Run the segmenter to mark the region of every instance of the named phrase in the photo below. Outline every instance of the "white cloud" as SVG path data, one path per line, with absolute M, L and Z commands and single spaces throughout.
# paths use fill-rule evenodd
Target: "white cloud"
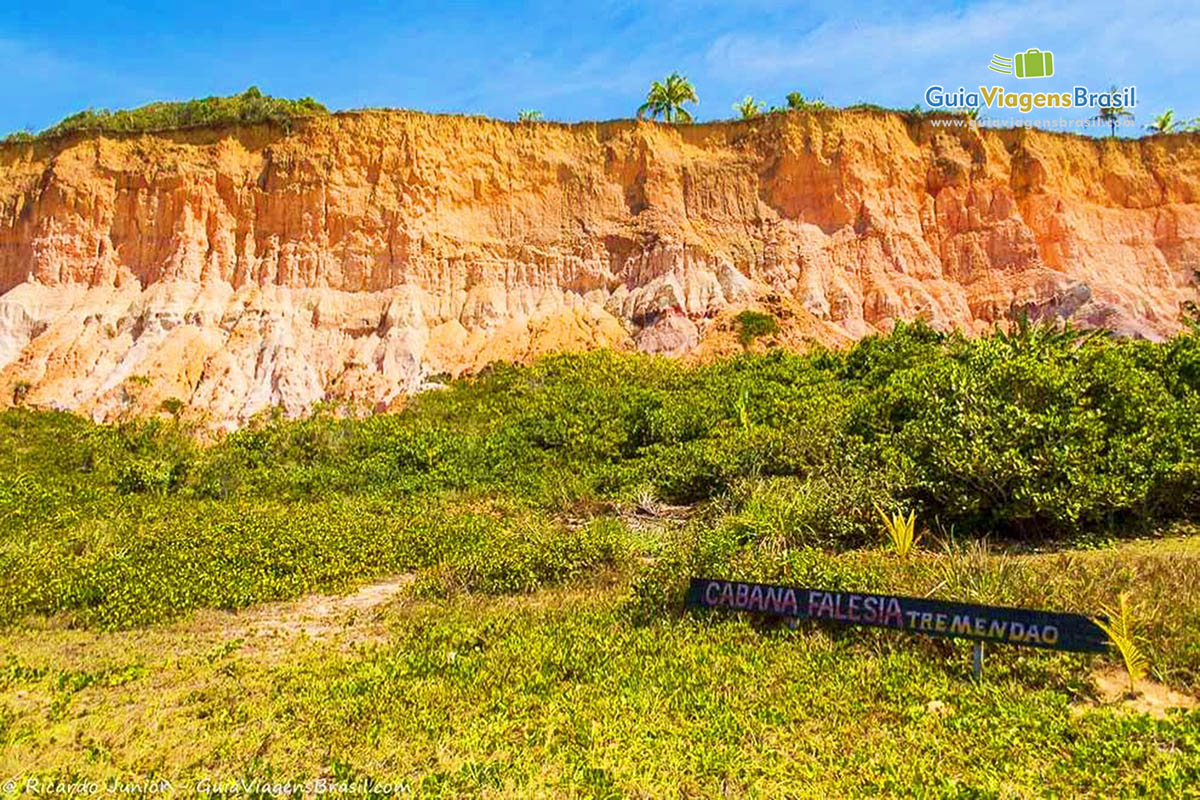
M 1031 46 L 1054 51 L 1058 73 L 1064 80 L 1100 85 L 1113 81 L 1143 82 L 1143 94 L 1169 88 L 1162 84 L 1182 77 L 1196 66 L 1196 42 L 1200 40 L 1200 14 L 1182 12 L 1179 4 L 1153 0 L 1133 4 L 1071 0 L 1048 5 L 1027 0 L 1015 3 L 985 2 L 946 12 L 881 10 L 869 21 L 832 17 L 796 37 L 733 32 L 715 39 L 705 54 L 710 72 L 766 81 L 788 78 L 821 88 L 831 100 L 843 102 L 866 99 L 904 104 L 915 101 L 929 82 L 970 85 L 1002 79 L 985 68 L 992 53 L 1007 55 Z

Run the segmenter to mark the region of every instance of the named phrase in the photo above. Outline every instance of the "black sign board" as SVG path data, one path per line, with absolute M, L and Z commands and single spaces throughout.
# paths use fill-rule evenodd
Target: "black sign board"
M 1020 645 L 1079 652 L 1105 652 L 1108 647 L 1108 637 L 1092 619 L 1084 615 L 943 601 L 935 599 L 847 592 L 700 578 L 692 579 L 687 598 L 687 605 L 893 629 L 926 635 L 964 638 L 978 641 Z

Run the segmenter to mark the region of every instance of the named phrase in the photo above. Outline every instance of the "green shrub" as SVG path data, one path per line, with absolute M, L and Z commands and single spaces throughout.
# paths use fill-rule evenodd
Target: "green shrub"
M 164 493 L 175 483 L 175 471 L 170 463 L 156 459 L 137 459 L 122 466 L 116 480 L 116 487 L 118 491 L 125 494 L 143 492 Z
M 292 100 L 265 95 L 256 87 L 251 87 L 243 93 L 226 97 L 210 97 L 179 102 L 158 102 L 130 110 L 87 109 L 67 117 L 36 135 L 18 133 L 10 135 L 7 141 L 30 141 L 34 139 L 54 138 L 76 132 L 127 133 L 144 133 L 200 126 L 234 124 L 271 124 L 289 128 L 295 118 L 329 113 L 325 107 L 310 97 Z
M 775 318 L 771 315 L 751 310 L 745 310 L 734 317 L 738 327 L 738 339 L 743 346 L 747 346 L 756 339 L 762 336 L 778 333 L 779 328 L 778 323 Z
M 878 477 L 861 474 L 811 476 L 807 479 L 785 478 L 750 479 L 739 482 L 734 488 L 734 510 L 723 523 L 741 540 L 769 549 L 785 550 L 796 547 L 821 547 L 844 548 L 862 545 L 878 538 L 879 521 L 874 508 L 890 503 L 890 495 Z
M 922 516 L 937 515 L 946 523 L 1030 538 L 1055 536 L 1105 524 L 1126 524 L 1148 518 L 1155 490 L 1195 448 L 1193 425 L 1180 419 L 1181 404 L 1172 396 L 1160 374 L 1136 365 L 1136 349 L 1093 337 L 1082 341 L 1069 330 L 1065 335 L 1044 332 L 1015 338 L 949 339 L 929 356 L 870 379 L 878 385 L 856 405 L 849 429 L 877 451 L 882 462 L 899 465 L 906 475 L 906 494 L 924 506 Z
M 565 531 L 532 518 L 526 518 L 513 526 L 498 526 L 473 545 L 468 553 L 459 559 L 442 562 L 419 576 L 416 591 L 423 596 L 445 596 L 463 591 L 472 591 L 493 594 L 528 592 L 619 563 L 628 551 L 627 532 L 613 519 L 599 519 Z

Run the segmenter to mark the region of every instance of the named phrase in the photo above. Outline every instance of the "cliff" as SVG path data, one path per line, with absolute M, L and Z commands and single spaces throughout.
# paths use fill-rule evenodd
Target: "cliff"
M 440 373 L 458 374 L 498 359 L 524 360 L 551 351 L 603 346 L 700 355 L 731 346 L 730 316 L 743 307 L 765 307 L 785 320 L 780 343 L 842 342 L 890 327 L 894 320 L 923 317 L 935 326 L 980 332 L 1020 311 L 1152 338 L 1168 336 L 1180 326 L 1180 303 L 1196 299 L 1200 263 L 1200 136 L 1180 135 L 1116 141 L 1019 130 L 972 131 L 871 112 L 774 115 L 747 122 L 670 127 L 647 123 L 525 124 L 400 112 L 363 112 L 308 119 L 290 134 L 262 126 L 119 137 L 91 136 L 0 146 L 0 402 L 71 408 L 99 418 L 156 410 L 167 397 L 233 425 L 272 405 L 298 413 L 325 399 L 389 405 Z

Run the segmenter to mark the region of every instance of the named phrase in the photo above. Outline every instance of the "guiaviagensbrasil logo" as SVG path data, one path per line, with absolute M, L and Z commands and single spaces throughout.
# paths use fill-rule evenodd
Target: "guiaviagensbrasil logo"
M 1011 58 L 1000 56 L 994 54 L 989 65 L 989 69 L 998 73 L 1014 75 L 1018 78 L 1043 78 L 1052 76 L 1054 72 L 1053 54 L 1049 51 L 1043 51 L 1036 48 L 1031 48 L 1023 53 L 1017 53 Z
M 1067 91 L 1012 92 L 999 85 L 985 86 L 981 85 L 975 90 L 960 86 L 955 90 L 935 84 L 928 87 L 925 94 L 925 101 L 932 110 L 1009 109 L 1023 113 L 1047 109 L 1092 109 L 1119 108 L 1130 109 L 1136 107 L 1136 86 L 1114 87 L 1101 91 L 1094 91 L 1083 85 L 1074 85 Z M 1052 51 L 1030 48 L 1011 57 L 993 55 L 987 67 L 993 72 L 1021 79 L 1048 78 L 1054 76 L 1056 65 Z

